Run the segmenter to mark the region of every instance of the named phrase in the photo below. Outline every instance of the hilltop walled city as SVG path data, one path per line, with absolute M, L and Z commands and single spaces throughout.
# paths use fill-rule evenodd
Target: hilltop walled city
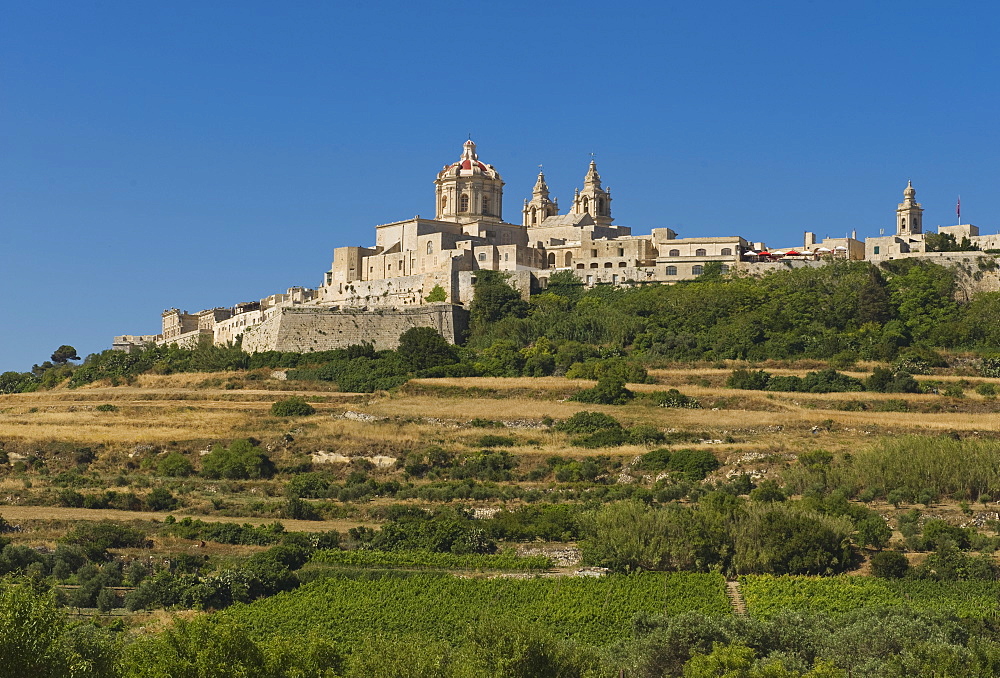
M 503 271 L 524 295 L 546 287 L 550 274 L 571 270 L 586 286 L 681 282 L 698 278 L 709 264 L 718 264 L 721 272 L 754 275 L 789 268 L 826 265 L 838 259 L 877 261 L 906 257 L 932 257 L 953 263 L 976 255 L 968 252 L 929 252 L 922 222 L 923 209 L 909 181 L 897 206 L 895 234 L 859 239 L 855 236 L 818 240 L 814 233 L 806 232 L 801 245 L 773 249 L 737 235 L 685 238 L 667 227 L 653 228 L 649 235 L 633 235 L 630 227 L 613 224 L 611 188 L 604 186 L 593 159 L 567 213 L 561 214 L 540 170 L 530 198 L 524 201 L 520 225 L 503 221 L 503 179 L 495 167 L 480 160 L 473 140 L 465 141 L 460 159 L 441 168 L 435 179 L 435 218 L 415 218 L 375 226 L 374 247 L 347 246 L 335 248 L 332 266 L 317 289 L 294 287 L 260 300 L 190 313 L 174 308 L 162 312 L 162 333 L 155 335 L 126 335 L 114 337 L 113 348 L 129 352 L 148 344 L 177 344 L 187 348 L 209 339 L 220 346 L 240 340 L 246 352 L 276 350 L 304 352 L 339 348 L 367 341 L 379 349 L 395 347 L 399 334 L 413 326 L 432 326 L 453 343 L 462 337 L 477 270 Z M 1000 249 L 1000 234 L 982 236 L 974 224 L 939 227 L 937 231 L 984 251 Z

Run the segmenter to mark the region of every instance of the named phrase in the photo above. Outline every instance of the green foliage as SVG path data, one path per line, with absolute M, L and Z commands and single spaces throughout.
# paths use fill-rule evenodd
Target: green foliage
M 955 252 L 976 251 L 981 250 L 979 246 L 971 242 L 968 237 L 964 236 L 959 242 L 954 235 L 949 233 L 927 233 L 925 236 L 925 250 L 928 252 Z
M 872 574 L 876 577 L 884 579 L 898 579 L 904 577 L 907 573 L 910 567 L 909 562 L 905 555 L 898 551 L 886 550 L 875 554 L 871 560 Z
M 497 322 L 509 316 L 518 318 L 526 316 L 528 309 L 528 304 L 521 298 L 521 294 L 507 283 L 508 275 L 500 271 L 480 270 L 476 272 L 473 299 L 470 305 L 470 316 L 473 332 L 480 331 L 488 324 Z
M 670 389 L 666 391 L 654 391 L 648 395 L 651 402 L 660 407 L 675 408 L 698 409 L 702 406 L 696 398 L 682 394 L 676 389 Z
M 285 417 L 300 416 L 308 416 L 316 413 L 315 408 L 299 396 L 293 396 L 273 403 L 270 410 L 272 415 Z
M 512 551 L 495 554 L 460 554 L 410 550 L 385 551 L 369 550 L 344 551 L 340 550 L 322 550 L 313 555 L 313 562 L 334 565 L 373 568 L 424 568 L 435 569 L 538 571 L 549 569 L 552 565 L 551 559 L 544 556 L 517 556 Z
M 95 410 L 99 412 L 113 412 L 118 411 L 118 407 L 112 404 L 100 404 L 95 407 Z
M 613 417 L 604 413 L 581 410 L 566 420 L 558 422 L 553 426 L 556 430 L 567 433 L 593 433 L 601 430 L 616 429 L 621 428 L 621 424 Z
M 437 283 L 428 294 L 428 295 L 424 300 L 429 303 L 439 303 L 447 301 L 447 291 Z
M 171 452 L 157 462 L 157 471 L 158 475 L 172 477 L 185 477 L 194 473 L 194 466 L 185 456 L 178 452 Z
M 634 393 L 625 387 L 625 381 L 619 377 L 612 375 L 599 378 L 595 387 L 579 391 L 569 399 L 573 401 L 594 404 L 618 405 L 625 404 L 634 397 Z
M 110 521 L 102 521 L 90 523 L 81 523 L 68 532 L 60 541 L 65 544 L 74 544 L 81 547 L 89 560 L 94 561 L 103 560 L 106 555 L 106 550 L 110 548 L 147 548 L 151 546 L 145 533 L 135 528 Z
M 720 467 L 720 463 L 711 451 L 703 449 L 680 449 L 671 453 L 667 468 L 680 473 L 688 479 L 693 481 L 702 480 L 710 473 Z
M 77 351 L 74 347 L 67 345 L 62 345 L 54 351 L 50 358 L 53 363 L 61 365 L 71 361 L 80 360 Z
M 457 351 L 432 327 L 413 327 L 400 334 L 397 352 L 401 360 L 410 370 L 417 371 L 458 363 Z
M 239 439 L 232 442 L 228 448 L 216 444 L 208 455 L 203 458 L 202 465 L 202 475 L 208 478 L 247 479 L 269 478 L 275 474 L 275 468 L 273 462 L 261 449 L 246 439 Z
M 476 619 L 502 618 L 509 622 L 539 626 L 563 637 L 600 646 L 629 637 L 633 615 L 642 611 L 676 613 L 693 610 L 724 614 L 728 609 L 722 576 L 715 574 L 685 574 L 625 576 L 512 579 L 469 579 L 423 574 L 402 578 L 354 579 L 324 579 L 302 587 L 293 592 L 227 611 L 224 617 L 247 625 L 256 637 L 292 635 L 314 629 L 337 644 L 352 643 L 361 638 L 379 634 L 393 635 L 418 634 L 430 640 L 458 640 Z
M 773 376 L 762 370 L 753 371 L 740 369 L 733 371 L 726 381 L 726 388 L 749 390 L 767 390 L 768 385 Z

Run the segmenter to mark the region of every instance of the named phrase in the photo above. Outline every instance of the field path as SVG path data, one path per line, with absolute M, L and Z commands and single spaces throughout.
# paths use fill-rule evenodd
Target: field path
M 322 532 L 332 530 L 345 531 L 353 527 L 370 526 L 375 524 L 349 520 L 308 521 L 273 518 L 238 517 L 211 515 L 187 515 L 179 513 L 132 511 L 59 507 L 0 505 L 0 515 L 9 522 L 15 523 L 19 520 L 64 520 L 87 521 L 116 520 L 116 521 L 153 520 L 163 522 L 168 515 L 172 515 L 179 520 L 188 517 L 206 522 L 219 522 L 257 525 L 281 522 L 288 531 L 313 532 Z

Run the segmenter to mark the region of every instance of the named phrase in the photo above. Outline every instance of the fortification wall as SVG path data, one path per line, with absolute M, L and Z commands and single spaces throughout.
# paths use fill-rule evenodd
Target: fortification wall
M 373 343 L 376 350 L 397 348 L 399 335 L 414 327 L 434 327 L 448 342 L 455 343 L 463 337 L 468 327 L 468 312 L 461 307 L 450 304 L 430 304 L 417 307 L 368 311 L 347 309 L 339 310 L 309 307 L 285 307 L 260 324 L 249 328 L 243 334 L 242 346 L 245 351 L 253 353 L 269 350 L 307 352 L 340 349 L 354 344 Z

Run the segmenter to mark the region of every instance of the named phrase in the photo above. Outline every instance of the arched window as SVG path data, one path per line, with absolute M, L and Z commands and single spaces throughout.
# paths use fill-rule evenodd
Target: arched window
M 605 262 L 604 267 L 607 268 L 612 268 L 613 266 L 612 262 Z
M 627 267 L 627 262 L 623 261 L 622 261 L 617 265 L 621 268 Z
M 485 252 L 481 252 L 478 256 L 479 261 L 481 261 L 485 262 L 486 260 L 486 254 Z
M 585 267 L 583 263 L 578 263 L 576 267 L 578 268 L 576 269 L 584 269 Z
M 584 212 L 589 214 L 589 201 L 587 196 L 583 196 L 583 210 Z
M 426 254 L 432 254 L 433 252 L 433 243 L 430 241 L 428 241 L 426 247 Z
M 677 249 L 671 249 L 668 254 L 668 256 L 672 257 L 676 257 L 680 256 L 680 251 Z
M 556 264 L 556 257 L 555 253 L 549 253 L 547 258 L 547 262 L 549 266 L 554 267 Z
M 590 268 L 594 269 L 598 268 L 598 263 L 595 262 L 590 264 Z
M 675 266 L 667 266 L 666 269 L 666 275 L 670 276 L 674 276 L 677 275 L 677 267 Z
M 460 198 L 460 206 L 459 211 L 464 212 L 469 212 L 469 198 L 468 194 L 462 194 Z
M 598 198 L 598 202 L 597 215 L 605 215 L 605 202 L 603 198 Z
M 695 275 L 702 275 L 704 272 L 704 267 L 701 265 L 694 265 L 692 268 L 692 274 Z
M 565 266 L 567 267 L 571 266 L 573 257 L 571 252 L 566 252 L 565 257 Z M 582 268 L 582 265 L 578 267 Z
M 695 256 L 702 257 L 706 256 L 707 254 L 706 250 L 702 248 L 696 249 Z
M 530 213 L 530 223 L 533 224 L 537 224 L 537 212 L 535 207 L 532 207 Z
M 731 256 L 733 251 L 729 248 L 723 248 L 721 251 L 721 255 L 726 256 Z
M 486 215 L 490 215 L 490 200 L 489 196 L 484 196 L 482 199 L 482 213 Z

